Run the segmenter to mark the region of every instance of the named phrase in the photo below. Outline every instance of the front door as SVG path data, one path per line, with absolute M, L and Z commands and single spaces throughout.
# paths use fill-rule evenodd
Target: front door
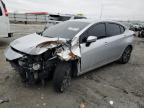
M 106 27 L 105 23 L 100 23 L 96 24 L 92 26 L 81 35 L 80 38 L 81 56 L 82 54 L 81 61 L 81 72 L 78 74 L 82 74 L 86 72 L 96 68 L 102 65 L 103 64 L 104 64 L 106 57 L 107 59 L 107 55 L 106 53 L 109 49 L 107 47 L 105 39 L 106 37 Z M 86 41 L 89 36 L 95 36 L 97 37 L 97 41 L 92 43 L 88 46 L 86 45 Z

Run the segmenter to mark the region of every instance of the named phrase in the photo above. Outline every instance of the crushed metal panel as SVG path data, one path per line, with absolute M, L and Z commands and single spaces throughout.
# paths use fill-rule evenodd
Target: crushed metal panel
M 66 39 L 60 38 L 59 37 L 55 38 L 44 37 L 39 35 L 35 33 L 30 35 L 29 35 L 16 40 L 15 41 L 11 43 L 11 45 L 13 48 L 18 50 L 24 53 L 34 55 L 39 55 L 48 50 L 49 49 L 51 49 L 57 47 L 58 45 L 62 45 L 66 43 Z M 70 47 L 64 45 L 64 50 L 63 50 L 59 53 L 56 54 L 61 57 L 63 59 L 67 61 L 70 60 L 74 60 L 80 58 L 81 56 L 79 45 L 79 39 L 78 37 L 74 37 L 72 40 L 71 44 L 71 48 L 68 48 Z M 27 45 L 25 45 L 25 43 L 30 43 Z M 30 40 L 33 38 L 35 40 Z
M 56 37 L 58 38 L 54 38 L 44 37 L 35 33 L 33 34 L 31 34 L 18 39 L 17 39 L 10 44 L 11 48 L 12 46 L 13 48 L 18 50 L 24 53 L 33 55 L 37 55 L 41 54 L 46 51 L 50 48 L 54 48 L 55 47 L 59 44 L 66 42 L 66 39 L 60 38 Z M 27 45 L 25 44 L 28 43 Z
M 48 41 L 41 43 L 35 47 L 37 48 L 38 47 L 43 48 L 41 47 L 52 48 L 58 45 L 59 44 L 63 44 L 65 42 L 61 40 L 57 40 L 55 41 Z
M 59 56 L 63 59 L 67 61 L 71 60 L 75 60 L 81 58 L 80 47 L 79 46 L 79 42 L 77 38 L 73 39 L 73 40 L 71 44 L 71 49 L 65 48 L 65 50 L 64 50 L 60 53 L 56 54 Z

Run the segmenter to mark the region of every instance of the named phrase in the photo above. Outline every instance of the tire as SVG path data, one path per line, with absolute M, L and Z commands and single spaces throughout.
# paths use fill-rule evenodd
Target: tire
M 141 37 L 144 38 L 144 31 L 141 32 Z
M 131 55 L 132 49 L 129 45 L 124 51 L 121 57 L 118 61 L 119 63 L 124 64 L 128 63 L 130 59 Z
M 21 80 L 24 84 L 26 81 L 26 73 L 24 72 L 20 72 L 19 75 L 21 79 Z
M 62 93 L 65 91 L 65 88 L 66 90 L 69 85 L 70 87 L 71 77 L 71 67 L 70 63 L 64 62 L 60 63 L 59 63 L 56 68 L 54 74 L 53 79 L 53 83 L 54 89 L 57 91 L 55 92 Z

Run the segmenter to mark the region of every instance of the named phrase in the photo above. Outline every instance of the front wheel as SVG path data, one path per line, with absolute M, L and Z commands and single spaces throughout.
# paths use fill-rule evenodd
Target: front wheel
M 53 83 L 54 89 L 58 92 L 63 93 L 68 86 L 70 86 L 71 78 L 71 67 L 70 63 L 64 62 L 60 63 L 59 63 L 56 68 L 55 71 L 53 79 Z
M 118 63 L 124 64 L 128 63 L 130 59 L 131 55 L 132 49 L 131 47 L 127 47 L 124 51 L 121 57 L 118 61 L 120 62 Z

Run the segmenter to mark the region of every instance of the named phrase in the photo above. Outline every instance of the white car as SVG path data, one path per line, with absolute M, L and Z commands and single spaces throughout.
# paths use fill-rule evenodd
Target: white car
M 46 29 L 43 33 L 39 34 L 35 33 L 18 39 L 12 42 L 5 52 L 6 58 L 11 64 L 19 73 L 24 82 L 32 84 L 40 80 L 43 82 L 50 77 L 54 79 L 53 80 L 54 88 L 59 92 L 63 92 L 67 87 L 70 83 L 71 77 L 80 75 L 97 68 L 112 62 L 117 61 L 123 64 L 127 63 L 129 61 L 133 47 L 132 45 L 134 32 L 130 30 L 123 25 L 117 22 L 109 21 L 95 21 L 83 19 L 79 20 L 71 20 L 63 22 Z
M 12 34 L 10 32 L 10 25 L 9 21 L 8 14 L 6 7 L 3 1 L 1 0 L 0 1 L 0 37 L 11 37 Z

